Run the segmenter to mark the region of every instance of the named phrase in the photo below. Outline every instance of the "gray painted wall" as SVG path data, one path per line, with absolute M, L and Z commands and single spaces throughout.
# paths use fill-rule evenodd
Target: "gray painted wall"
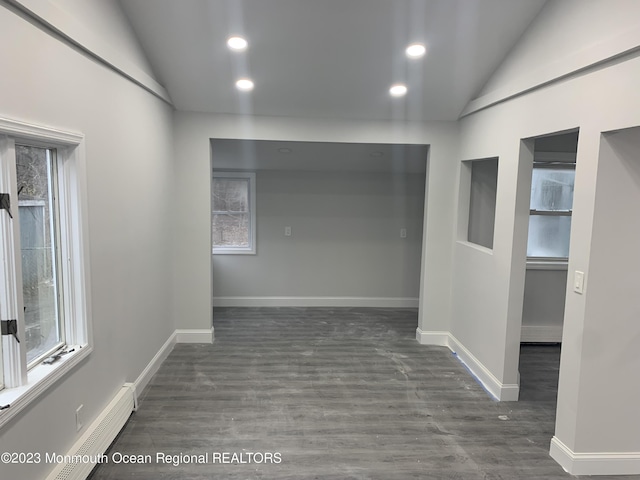
M 563 322 L 566 291 L 567 270 L 549 270 L 527 269 L 525 279 L 524 302 L 522 320 L 523 326 L 548 326 L 561 327 Z
M 0 78 L 0 116 L 84 134 L 85 141 L 89 234 L 91 304 L 94 350 L 87 359 L 0 431 L 0 451 L 65 453 L 85 431 L 76 432 L 75 410 L 82 403 L 85 427 L 104 409 L 124 383 L 136 379 L 175 329 L 171 309 L 171 255 L 171 218 L 167 213 L 170 207 L 168 192 L 172 191 L 173 175 L 171 108 L 141 88 L 75 50 L 4 7 L 0 7 L 0 63 L 5 67 Z M 120 16 L 116 2 L 85 2 L 98 5 L 96 15 L 79 18 L 89 30 L 92 20 L 102 22 L 95 31 L 110 30 L 120 46 L 127 40 L 120 34 L 129 26 L 109 27 Z M 0 465 L 1 478 L 42 479 L 54 465 L 43 463 L 28 465 Z M 130 43 L 120 54 L 135 60 L 137 45 Z M 108 9 L 113 9 L 108 17 L 101 14 Z
M 599 154 L 590 262 L 583 296 L 570 291 L 570 297 L 586 297 L 583 337 L 581 344 L 583 351 L 583 367 L 579 375 L 581 392 L 590 401 L 577 404 L 578 431 L 576 437 L 576 451 L 603 452 L 603 444 L 613 451 L 640 452 L 640 383 L 637 376 L 640 371 L 640 356 L 638 348 L 640 340 L 640 299 L 637 273 L 640 269 L 640 223 L 638 219 L 638 206 L 640 202 L 640 126 L 602 135 Z
M 586 288 L 581 296 L 567 287 L 555 435 L 550 454 L 568 469 L 583 468 L 582 472 L 623 472 L 625 462 L 604 455 L 628 453 L 634 460 L 627 464 L 627 473 L 638 473 L 638 442 L 637 407 L 640 397 L 635 378 L 638 368 L 637 349 L 631 343 L 639 338 L 638 323 L 630 313 L 638 311 L 637 294 L 630 292 L 631 274 L 638 266 L 638 252 L 630 246 L 638 243 L 638 223 L 626 221 L 637 216 L 629 206 L 638 206 L 637 190 L 621 188 L 637 178 L 637 168 L 620 161 L 620 172 L 607 178 L 605 165 L 612 162 L 610 155 L 600 159 L 602 133 L 639 125 L 640 100 L 636 87 L 640 72 L 640 59 L 630 56 L 487 108 L 461 119 L 461 158 L 500 157 L 494 250 L 490 254 L 472 249 L 458 241 L 454 249 L 451 331 L 477 359 L 503 384 L 516 384 L 525 274 L 527 203 L 522 201 L 530 191 L 525 172 L 534 155 L 522 156 L 522 139 L 580 128 L 569 263 L 569 286 L 576 270 L 585 272 Z M 591 32 L 583 26 L 596 23 L 603 28 L 592 39 L 608 38 L 601 46 L 611 52 L 625 52 L 629 41 L 639 38 L 637 28 L 628 30 L 628 16 L 640 12 L 638 2 L 616 2 L 616 7 L 602 2 L 550 1 L 511 55 L 522 55 L 518 64 L 541 66 L 534 72 L 521 67 L 506 75 L 512 90 L 535 82 L 540 70 L 561 75 L 567 65 L 577 65 L 552 48 L 543 48 L 555 37 L 576 39 Z M 572 60 L 590 61 L 595 50 L 571 44 L 575 55 Z M 625 220 L 603 227 L 607 218 Z M 617 413 L 627 415 L 623 423 Z M 613 405 L 615 414 L 609 423 Z M 625 224 L 634 225 L 629 232 Z
M 419 313 L 419 323 L 426 318 L 444 328 L 450 313 L 451 242 L 453 231 L 449 226 L 452 216 L 454 190 L 440 179 L 451 177 L 456 167 L 458 130 L 456 123 L 403 123 L 399 125 L 388 122 L 308 119 L 277 117 L 245 117 L 184 112 L 176 112 L 174 116 L 175 152 L 176 163 L 174 191 L 188 191 L 190 195 L 179 195 L 175 204 L 174 301 L 174 312 L 178 328 L 210 328 L 212 324 L 212 277 L 210 188 L 211 138 L 317 142 L 345 142 L 429 145 L 427 203 L 439 206 L 425 217 L 423 229 L 421 300 L 425 301 Z M 426 243 L 431 246 L 425 251 Z
M 388 173 L 281 171 L 258 171 L 256 178 L 257 218 L 257 255 L 213 255 L 213 297 L 383 297 L 418 298 L 419 290 L 425 174 L 397 175 Z M 292 237 L 284 236 L 285 225 L 292 227 Z M 407 228 L 407 238 L 400 238 L 400 228 Z

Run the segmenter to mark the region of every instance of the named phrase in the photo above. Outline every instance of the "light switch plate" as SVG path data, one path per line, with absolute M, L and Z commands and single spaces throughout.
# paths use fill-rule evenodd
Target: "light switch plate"
M 584 272 L 579 271 L 575 271 L 574 278 L 574 291 L 579 294 L 583 294 L 584 288 Z

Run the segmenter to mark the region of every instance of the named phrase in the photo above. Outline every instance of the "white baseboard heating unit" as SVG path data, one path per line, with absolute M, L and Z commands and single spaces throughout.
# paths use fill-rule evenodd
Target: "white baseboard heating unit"
M 97 463 L 86 462 L 87 458 L 97 457 L 105 453 L 107 449 L 127 422 L 136 405 L 135 385 L 127 382 L 120 390 L 115 397 L 92 424 L 87 429 L 87 430 L 64 457 L 65 461 L 59 463 L 49 475 L 46 480 L 85 480 Z M 85 461 L 74 461 L 74 459 L 84 459 Z

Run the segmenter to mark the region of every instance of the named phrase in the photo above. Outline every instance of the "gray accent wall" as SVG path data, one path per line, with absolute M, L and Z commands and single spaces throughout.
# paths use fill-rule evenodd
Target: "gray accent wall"
M 279 171 L 257 171 L 256 182 L 257 220 L 257 255 L 213 255 L 213 299 L 220 297 L 376 297 L 419 298 L 419 289 L 425 182 L 425 174 L 407 174 L 347 172 Z M 284 236 L 285 226 L 291 226 L 292 236 Z M 401 228 L 406 228 L 407 238 L 400 238 Z

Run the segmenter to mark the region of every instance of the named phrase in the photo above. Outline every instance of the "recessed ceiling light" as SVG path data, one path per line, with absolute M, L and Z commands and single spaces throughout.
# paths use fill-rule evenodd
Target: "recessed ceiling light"
M 284 148 L 279 148 L 278 151 L 279 152 L 283 154 L 288 154 L 292 152 L 293 151 L 289 148 L 283 147 Z
M 390 95 L 394 96 L 395 97 L 399 97 L 404 96 L 407 92 L 407 87 L 403 84 L 395 84 L 393 85 L 392 85 L 389 91 Z
M 375 152 L 371 152 L 370 155 L 372 157 L 379 157 L 383 156 L 383 152 L 379 151 L 373 151 Z
M 254 86 L 254 82 L 247 78 L 242 78 L 238 80 L 237 80 L 235 84 L 237 89 L 243 91 L 249 91 L 253 90 Z
M 248 45 L 248 44 L 247 40 L 241 37 L 237 36 L 232 36 L 227 40 L 227 44 L 230 49 L 236 51 L 243 51 L 247 49 Z
M 425 45 L 419 43 L 415 43 L 408 46 L 405 51 L 406 55 L 410 58 L 419 58 L 425 55 L 426 51 L 426 49 Z

